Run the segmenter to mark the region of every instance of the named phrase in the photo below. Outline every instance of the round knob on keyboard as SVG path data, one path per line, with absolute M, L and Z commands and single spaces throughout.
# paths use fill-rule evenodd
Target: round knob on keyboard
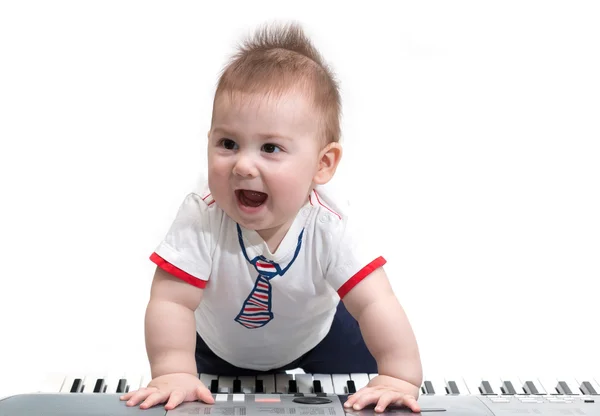
M 303 396 L 305 397 L 294 397 L 293 402 L 304 404 L 325 404 L 333 402 L 330 398 L 323 397 Z

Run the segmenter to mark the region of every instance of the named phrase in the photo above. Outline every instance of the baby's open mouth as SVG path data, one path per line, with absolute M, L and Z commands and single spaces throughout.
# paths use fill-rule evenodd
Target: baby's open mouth
M 236 190 L 235 192 L 238 199 L 242 205 L 250 207 L 257 207 L 263 204 L 266 200 L 268 196 L 266 193 L 256 191 L 248 190 Z

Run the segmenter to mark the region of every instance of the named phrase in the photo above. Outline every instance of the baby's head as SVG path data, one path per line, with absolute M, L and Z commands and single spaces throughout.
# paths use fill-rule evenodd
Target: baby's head
M 225 213 L 245 228 L 256 230 L 266 240 L 284 235 L 314 186 L 328 182 L 333 176 L 341 157 L 340 134 L 340 120 L 341 104 L 337 83 L 318 52 L 297 24 L 272 28 L 265 26 L 243 44 L 225 68 L 219 80 L 215 95 L 211 127 L 208 136 L 208 176 L 210 189 L 215 200 Z

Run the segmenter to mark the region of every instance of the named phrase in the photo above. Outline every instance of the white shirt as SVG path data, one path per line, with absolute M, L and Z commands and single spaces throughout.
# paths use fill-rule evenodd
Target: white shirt
M 314 347 L 327 335 L 339 301 L 358 283 L 371 272 L 387 262 L 376 251 L 373 242 L 356 233 L 348 217 L 348 206 L 333 198 L 325 187 L 318 187 L 310 194 L 309 201 L 302 207 L 276 252 L 272 253 L 257 232 L 241 227 L 224 213 L 213 200 L 207 187 L 203 191 L 191 193 L 185 198 L 169 231 L 150 258 L 161 268 L 193 285 L 204 289 L 203 298 L 195 312 L 197 332 L 216 355 L 235 366 L 264 371 L 281 367 L 293 361 Z M 276 262 L 286 272 L 269 280 L 270 290 L 269 311 L 273 317 L 261 326 L 250 329 L 236 320 L 253 289 L 259 276 L 257 269 L 250 261 L 256 261 L 257 256 L 263 256 L 263 265 L 269 261 Z

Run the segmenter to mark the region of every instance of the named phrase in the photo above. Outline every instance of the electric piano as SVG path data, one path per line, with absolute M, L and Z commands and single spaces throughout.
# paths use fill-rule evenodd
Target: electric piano
M 4 394 L 0 389 L 0 416 L 118 416 L 135 415 L 158 416 L 206 415 L 248 416 L 272 414 L 296 416 L 374 416 L 373 406 L 359 411 L 344 409 L 342 405 L 348 396 L 367 384 L 377 374 L 311 374 L 289 372 L 281 374 L 229 377 L 199 373 L 200 378 L 213 394 L 216 404 L 209 405 L 199 402 L 185 403 L 168 412 L 161 404 L 142 411 L 137 407 L 128 407 L 118 398 L 122 393 L 145 386 L 150 380 L 149 375 L 113 374 L 49 374 L 41 385 L 34 386 L 28 391 L 2 398 Z M 544 377 L 434 377 L 425 375 L 419 400 L 422 412 L 450 416 L 567 415 L 581 415 L 600 416 L 600 378 L 591 376 L 562 378 Z M 398 407 L 386 409 L 386 414 L 399 413 L 411 414 L 410 410 Z

